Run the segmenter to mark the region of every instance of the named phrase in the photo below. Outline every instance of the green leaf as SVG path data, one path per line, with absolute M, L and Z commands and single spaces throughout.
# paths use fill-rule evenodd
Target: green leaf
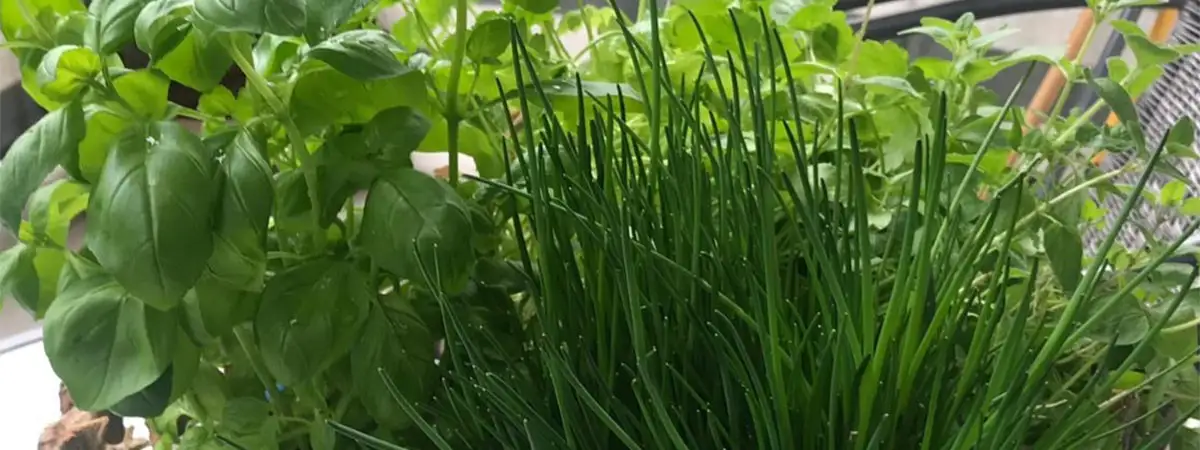
M 337 30 L 339 26 L 369 4 L 371 0 L 305 0 L 307 12 L 307 28 L 306 35 L 310 42 L 319 42 Z
M 307 55 L 311 57 L 325 62 L 337 70 L 358 80 L 372 80 L 395 77 L 409 72 L 413 70 L 410 66 L 402 62 L 396 55 L 404 50 L 391 36 L 380 30 L 370 30 L 364 29 L 350 31 L 339 34 L 312 48 Z
M 104 55 L 115 53 L 123 46 L 134 38 L 134 24 L 139 14 L 146 5 L 147 0 L 92 0 L 88 10 L 93 18 L 84 34 L 84 40 L 87 46 Z
M 1137 24 L 1126 20 L 1117 19 L 1110 21 L 1110 25 L 1124 37 L 1126 43 L 1136 58 L 1138 66 L 1147 67 L 1165 64 L 1175 60 L 1182 56 L 1180 52 L 1174 49 L 1160 45 L 1152 41 Z
M 15 235 L 20 229 L 22 213 L 29 199 L 55 167 L 66 161 L 70 152 L 79 145 L 84 133 L 84 120 L 80 103 L 74 102 L 64 108 L 49 113 L 14 141 L 0 165 L 0 224 L 7 228 Z
M 185 295 L 182 304 L 181 320 L 183 329 L 195 343 L 205 345 L 216 342 L 238 324 L 252 319 L 252 317 L 241 314 L 247 303 L 252 302 L 252 298 L 244 292 L 240 292 L 213 277 L 210 273 L 206 272 Z
M 288 36 L 299 36 L 304 34 L 307 24 L 307 11 L 303 0 L 195 0 L 195 12 L 199 17 L 216 25 L 224 31 L 242 31 L 252 33 L 269 33 Z
M 903 48 L 893 42 L 882 43 L 875 41 L 864 41 L 859 50 L 857 70 L 856 74 L 862 77 L 888 76 L 902 78 L 908 74 L 909 55 Z
M 72 45 L 62 45 L 52 49 L 43 57 L 37 71 L 37 83 L 41 92 L 51 99 L 64 102 L 73 99 L 100 71 L 101 62 L 99 56 L 89 48 Z
M 365 125 L 363 132 L 363 138 L 368 148 L 375 152 L 380 153 L 384 160 L 399 164 L 404 167 L 411 166 L 410 154 L 417 149 L 428 134 L 432 124 L 424 115 L 412 108 L 402 106 L 381 111 Z
M 1179 119 L 1173 127 L 1169 131 L 1165 141 L 1166 148 L 1165 150 L 1168 154 L 1179 155 L 1185 155 L 1192 154 L 1196 130 L 1194 123 L 1190 118 L 1185 116 Z
M 67 238 L 71 221 L 87 208 L 89 193 L 85 185 L 61 179 L 40 187 L 30 198 L 27 209 L 30 236 L 26 237 L 22 228 L 22 240 L 31 241 L 48 241 L 59 247 L 67 248 Z
M 481 62 L 485 60 L 501 57 L 508 48 L 510 41 L 510 22 L 502 17 L 494 17 L 490 19 L 476 23 L 468 38 L 466 46 L 466 54 L 472 61 Z
M 232 58 L 220 44 L 215 33 L 193 25 L 192 29 L 174 49 L 157 59 L 154 67 L 160 70 L 173 80 L 200 92 L 207 92 L 217 86 L 232 66 Z
M 422 262 L 441 287 L 455 291 L 464 283 L 474 261 L 474 250 L 471 242 L 472 226 L 469 211 L 465 203 L 449 185 L 425 174 L 411 169 L 403 169 L 378 179 L 372 185 L 365 204 L 361 232 L 362 248 L 383 268 L 405 279 L 421 283 L 426 282 L 421 270 Z
M 1144 154 L 1146 150 L 1145 136 L 1135 107 L 1129 95 L 1118 83 L 1106 78 L 1097 79 L 1086 73 L 1087 80 L 1117 116 L 1129 132 L 1139 153 Z
M 256 140 L 248 131 L 242 131 L 225 150 L 220 169 L 223 178 L 219 199 L 220 205 L 216 218 L 213 255 L 208 264 L 212 276 L 237 289 L 254 292 L 262 290 L 267 261 L 265 249 L 268 223 L 273 206 L 274 195 L 271 170 L 264 156 L 264 145 Z
M 350 265 L 326 260 L 321 260 L 294 267 L 272 278 L 267 284 L 255 322 L 254 329 L 266 368 L 281 384 L 296 386 L 306 383 L 348 352 L 359 336 L 359 330 L 367 316 L 373 293 L 365 277 Z
M 130 120 L 119 115 L 103 105 L 85 105 L 84 112 L 86 119 L 84 139 L 80 142 L 77 152 L 70 152 L 64 164 L 65 170 L 73 176 L 76 180 L 93 184 L 98 180 L 111 145 L 116 138 L 135 124 Z
M 79 408 L 88 411 L 102 411 L 154 383 L 170 364 L 175 343 L 177 327 L 174 314 L 157 310 L 142 302 L 104 276 L 70 282 L 47 312 L 44 327 L 44 343 L 47 356 L 56 374 L 63 380 Z
M 34 263 L 36 249 L 19 243 L 10 248 L 0 252 L 0 300 L 11 296 L 25 309 L 33 314 L 39 311 L 39 281 Z
M 131 130 L 114 142 L 102 174 L 93 194 L 88 213 L 87 242 L 102 266 L 133 295 L 155 307 L 166 310 L 176 306 L 200 276 L 214 247 L 211 231 L 216 194 L 215 178 L 216 170 L 213 155 L 196 136 L 176 122 L 157 122 Z
M 916 90 L 912 86 L 905 78 L 889 76 L 873 76 L 857 80 L 858 83 L 867 87 L 869 91 L 878 92 L 901 92 L 917 98 L 921 98 L 921 93 Z
M 137 47 L 148 55 L 154 60 L 160 59 L 179 46 L 193 28 L 187 17 L 192 13 L 192 0 L 153 0 L 148 3 L 137 16 L 134 25 L 134 36 Z
M 112 82 L 118 94 L 135 113 L 151 121 L 165 119 L 168 107 L 168 100 L 169 80 L 153 71 L 147 70 L 140 70 L 121 75 Z
M 270 405 L 260 398 L 240 397 L 228 400 L 222 413 L 223 418 L 219 431 L 220 436 L 246 449 L 269 449 L 280 448 L 278 441 L 278 436 L 280 428 L 278 417 L 272 413 Z M 223 444 L 220 448 L 229 448 Z
M 1127 62 L 1120 56 L 1114 56 L 1107 59 L 1106 64 L 1108 78 L 1120 81 L 1125 79 L 1130 72 L 1130 69 Z
M 172 367 L 168 366 L 166 370 L 152 383 L 144 389 L 122 399 L 108 409 L 112 412 L 123 417 L 155 417 L 163 413 L 170 403 L 170 397 L 174 375 Z M 185 339 L 177 339 L 177 341 L 188 341 Z
M 292 91 L 289 104 L 290 112 L 301 131 L 307 134 L 316 133 L 328 125 L 352 123 L 366 123 L 381 111 L 398 106 L 409 106 L 420 109 L 428 101 L 423 94 L 426 89 L 422 73 L 412 72 L 397 77 L 364 82 L 358 81 L 334 69 L 326 64 L 319 62 L 303 69 Z
M 1180 208 L 1180 212 L 1185 215 L 1195 217 L 1200 215 L 1200 197 L 1185 199 Z
M 549 13 L 559 6 L 558 0 L 511 0 L 513 4 L 520 7 L 525 10 L 537 14 Z
M 1052 271 L 1067 295 L 1073 293 L 1081 280 L 1083 269 L 1082 263 L 1083 253 L 1083 245 L 1082 240 L 1075 228 L 1052 223 L 1044 231 L 1044 244 L 1046 252 Z
M 1158 201 L 1160 205 L 1167 206 L 1174 206 L 1181 205 L 1187 193 L 1187 185 L 1182 180 L 1172 180 L 1163 186 L 1160 191 Z
M 53 36 L 39 36 L 39 28 L 46 31 L 53 30 L 53 20 L 58 18 L 67 16 L 73 12 L 85 11 L 84 5 L 78 0 L 5 0 L 0 2 L 0 30 L 8 42 L 33 41 L 46 46 L 51 46 L 59 43 L 42 41 L 41 37 L 53 38 Z M 31 23 L 26 20 L 27 17 L 33 17 L 38 19 L 38 23 Z
M 384 308 L 374 308 L 364 327 L 362 336 L 350 355 L 354 386 L 367 410 L 385 426 L 402 429 L 412 423 L 409 418 L 390 395 L 375 395 L 381 392 L 389 392 L 381 376 L 381 369 L 409 402 L 423 402 L 429 395 L 430 380 L 434 367 L 433 363 L 435 343 L 430 332 L 409 301 L 397 299 Z
M 299 53 L 300 47 L 304 44 L 302 40 L 295 38 L 285 37 L 269 34 L 264 34 L 256 42 L 251 53 L 252 63 L 256 71 L 266 77 L 278 74 L 286 70 L 290 65 L 294 64 Z

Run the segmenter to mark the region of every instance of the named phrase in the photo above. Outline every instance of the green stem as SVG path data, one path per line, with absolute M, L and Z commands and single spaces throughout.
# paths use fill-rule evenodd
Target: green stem
M 1171 327 L 1165 328 L 1160 332 L 1163 334 L 1172 334 L 1180 332 L 1189 331 L 1189 330 L 1194 332 L 1199 325 L 1200 327 L 1200 316 L 1187 322 L 1177 325 Z
M 171 103 L 178 115 L 189 118 L 202 121 L 225 122 L 225 118 L 210 115 L 188 107 L 173 103 Z
M 312 239 L 317 250 L 323 249 L 324 241 L 324 231 L 320 224 L 320 219 L 322 210 L 318 188 L 316 166 L 312 154 L 308 151 L 303 134 L 290 116 L 286 105 L 274 92 L 265 78 L 255 70 L 252 64 L 228 38 L 224 37 L 220 41 L 235 63 L 243 72 L 252 89 L 261 97 L 283 125 L 288 136 L 294 155 L 300 160 L 300 167 L 307 186 L 307 192 L 312 208 L 310 212 L 313 225 Z
M 449 171 L 449 181 L 452 186 L 457 186 L 459 182 L 459 158 L 458 149 L 459 127 L 462 117 L 458 110 L 458 86 L 465 58 L 466 40 L 461 37 L 465 36 L 467 28 L 467 0 L 456 0 L 455 36 L 459 37 L 455 42 L 455 46 L 445 100 L 446 110 L 444 114 L 447 121 L 448 133 Z
M 347 230 L 346 237 L 347 242 L 354 242 L 354 236 L 356 232 L 355 196 L 351 195 L 351 197 L 347 200 L 344 208 L 346 217 L 345 220 Z
M 240 347 L 245 353 L 248 360 L 254 373 L 269 394 L 268 399 L 275 409 L 281 415 L 289 415 L 282 403 L 278 400 L 279 394 L 276 387 L 276 382 L 265 368 L 265 363 L 261 360 L 261 356 L 252 346 L 253 339 L 247 333 L 247 329 L 240 327 L 234 327 L 233 334 Z
M 1093 18 L 1093 23 L 1086 34 L 1083 42 L 1076 56 L 1073 60 L 1073 67 L 1078 68 L 1081 64 L 1088 50 L 1095 35 L 1101 19 L 1101 15 L 1097 14 Z M 1055 105 L 1048 117 L 1048 121 L 1056 121 L 1065 106 L 1066 102 L 1072 91 L 1076 80 L 1069 79 L 1060 94 Z

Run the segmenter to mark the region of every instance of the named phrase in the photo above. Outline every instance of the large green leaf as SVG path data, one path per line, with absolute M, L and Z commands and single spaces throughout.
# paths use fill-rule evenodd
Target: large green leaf
M 527 11 L 538 14 L 547 13 L 559 6 L 558 1 L 554 0 L 507 0 Z
M 271 33 L 280 35 L 297 36 L 304 34 L 307 20 L 307 14 L 304 0 L 195 0 L 195 11 L 198 16 L 215 24 L 223 30 L 256 33 Z
M 345 32 L 334 36 L 311 49 L 308 54 L 311 57 L 325 62 L 337 70 L 358 80 L 371 80 L 394 77 L 410 72 L 413 68 L 399 59 L 396 55 L 404 50 L 389 34 L 380 30 L 368 30 L 364 29 Z
M 304 134 L 312 134 L 329 125 L 351 123 L 366 123 L 381 111 L 398 106 L 409 106 L 421 109 L 426 104 L 425 85 L 422 73 L 412 72 L 397 77 L 363 82 L 350 77 L 321 62 L 312 61 L 304 67 L 291 93 L 289 105 L 291 115 Z
M 93 18 L 84 34 L 84 39 L 87 46 L 96 50 L 101 54 L 110 54 L 120 50 L 122 46 L 134 38 L 134 24 L 139 14 L 146 5 L 148 0 L 93 0 L 88 8 Z
M 70 101 L 84 89 L 87 85 L 101 70 L 101 61 L 99 56 L 90 49 L 73 45 L 63 45 L 54 48 L 46 53 L 37 69 L 37 83 L 41 93 L 53 100 L 60 101 Z
M 137 299 L 106 277 L 94 277 L 87 279 L 78 279 L 68 284 L 47 313 L 44 325 L 44 343 L 47 356 L 56 374 L 63 380 L 77 405 L 87 411 L 103 410 L 151 385 L 170 365 L 175 344 L 177 324 L 173 314 L 155 309 Z
M 466 54 L 472 61 L 481 62 L 487 59 L 501 57 L 510 44 L 510 22 L 502 17 L 495 16 L 490 19 L 480 21 L 475 24 L 471 31 L 467 41 Z
M 215 162 L 212 154 L 197 137 L 176 122 L 157 122 L 132 129 L 114 142 L 102 174 L 93 194 L 88 213 L 87 241 L 101 265 L 134 296 L 160 309 L 170 309 L 179 303 L 201 274 L 212 251 L 213 243 L 211 229 L 215 199 Z
M 377 153 L 385 160 L 403 166 L 410 166 L 410 154 L 417 149 L 428 134 L 432 124 L 424 115 L 412 108 L 402 106 L 382 111 L 373 118 L 364 126 L 363 137 L 368 148 Z
M 443 287 L 457 290 L 465 281 L 474 263 L 474 251 L 471 240 L 472 228 L 469 210 L 465 203 L 449 185 L 426 174 L 410 169 L 402 169 L 375 180 L 369 192 L 365 205 L 361 232 L 362 248 L 383 268 L 405 279 L 422 283 L 426 281 L 421 270 L 422 263 Z
M 299 385 L 306 383 L 348 352 L 358 337 L 360 328 L 367 316 L 373 292 L 365 276 L 348 264 L 321 259 L 291 269 L 274 277 L 268 282 L 254 323 L 258 344 L 267 370 L 280 382 L 286 385 Z
M 187 36 L 192 28 L 188 18 L 192 11 L 192 0 L 151 0 L 139 13 L 134 24 L 134 37 L 138 48 L 155 60 L 161 58 L 177 47 Z
M 104 105 L 90 104 L 83 109 L 86 120 L 84 137 L 80 143 L 76 152 L 70 152 L 67 156 L 67 161 L 63 164 L 66 171 L 72 175 L 76 180 L 93 184 L 98 181 L 110 148 L 115 139 L 134 125 L 133 121 L 118 114 Z
M 1062 287 L 1064 292 L 1069 295 L 1075 291 L 1082 277 L 1083 271 L 1083 243 L 1081 237 L 1075 228 L 1055 223 L 1046 227 L 1044 231 L 1044 244 L 1046 252 L 1052 271 Z
M 0 223 L 15 235 L 20 229 L 22 212 L 31 196 L 55 167 L 65 162 L 69 154 L 77 147 L 83 138 L 85 126 L 82 108 L 76 101 L 59 110 L 54 111 L 41 118 L 38 123 L 23 133 L 11 146 L 0 167 Z
M 367 0 L 304 0 L 307 11 L 307 27 L 306 36 L 310 42 L 319 42 L 337 30 L 340 25 L 371 2 Z
M 389 303 L 389 308 L 374 308 L 364 327 L 362 337 L 351 353 L 351 364 L 355 388 L 368 411 L 383 424 L 395 428 L 401 428 L 411 423 L 410 419 L 390 395 L 376 395 L 389 390 L 380 375 L 381 369 L 399 389 L 407 401 L 420 403 L 428 397 L 429 377 L 432 373 L 435 343 L 433 337 L 412 306 L 410 302 L 399 300 Z
M 33 312 L 38 311 L 39 284 L 34 259 L 36 252 L 35 248 L 20 243 L 0 253 L 0 300 L 11 296 L 28 311 Z
M 254 301 L 253 295 L 234 289 L 206 272 L 185 296 L 181 305 L 181 319 L 183 329 L 193 341 L 199 344 L 208 344 L 216 342 L 236 325 L 252 319 L 245 311 L 250 310 L 247 306 Z
M 121 75 L 113 81 L 114 88 L 123 100 L 124 104 L 133 109 L 132 112 L 152 121 L 165 118 L 168 107 L 169 80 L 154 71 L 148 70 L 139 70 Z
M 220 44 L 215 33 L 197 26 L 192 28 L 178 45 L 164 56 L 156 55 L 155 67 L 164 72 L 167 76 L 183 85 L 201 92 L 207 92 L 217 86 L 232 66 L 232 58 Z
M 247 131 L 242 131 L 225 150 L 221 166 L 222 181 L 220 195 L 220 206 L 216 217 L 213 255 L 208 264 L 212 276 L 237 289 L 255 292 L 261 291 L 267 261 L 265 248 L 268 222 L 271 214 L 274 195 L 271 170 L 264 156 L 264 146 Z

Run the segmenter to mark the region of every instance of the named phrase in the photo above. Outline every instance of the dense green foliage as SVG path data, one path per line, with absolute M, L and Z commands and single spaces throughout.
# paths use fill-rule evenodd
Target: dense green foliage
M 1097 17 L 1125 35 L 1139 62 L 1109 61 L 1109 77 L 1096 79 L 1075 60 L 1028 50 L 997 58 L 990 49 L 1004 34 L 982 35 L 969 15 L 955 22 L 927 19 L 915 30 L 949 49 L 952 58 L 914 60 L 897 44 L 863 41 L 830 0 L 679 1 L 660 11 L 650 1 L 635 21 L 612 9 L 585 6 L 556 18 L 554 1 L 513 0 L 496 12 L 475 13 L 464 0 L 411 0 L 390 34 L 375 24 L 384 2 L 300 0 L 106 0 L 0 0 L 0 28 L 20 58 L 24 87 L 51 113 L 19 139 L 0 165 L 0 225 L 21 242 L 0 254 L 0 288 L 44 321 L 47 355 L 81 408 L 149 418 L 166 445 L 195 449 L 474 448 L 1119 448 L 1127 441 L 1144 448 L 1194 448 L 1197 432 L 1179 427 L 1200 405 L 1200 378 L 1194 368 L 1200 295 L 1189 289 L 1197 274 L 1163 262 L 1181 251 L 1179 241 L 1125 250 L 1110 237 L 1088 258 L 1080 232 L 1148 200 L 1194 215 L 1198 209 L 1178 186 L 1151 193 L 1144 184 L 1163 156 L 1191 157 L 1194 128 L 1185 120 L 1163 143 L 1147 143 L 1130 100 L 1161 74 L 1161 65 L 1197 48 L 1154 45 L 1133 25 L 1109 19 L 1130 1 L 1092 1 Z M 1040 128 L 1023 123 L 1022 110 L 979 85 L 1003 70 L 1034 62 L 1054 64 L 1105 100 L 1083 111 L 1064 111 L 1066 93 Z M 450 151 L 446 181 L 412 169 L 410 156 L 422 151 Z M 1105 174 L 1086 163 L 1094 149 L 1130 151 L 1135 163 Z M 127 69 L 115 52 L 132 44 L 151 57 L 150 68 Z M 204 93 L 195 109 L 168 101 L 171 82 Z M 66 238 L 71 221 L 87 212 L 85 246 L 71 249 Z M 1101 130 L 1090 120 L 1108 105 L 1123 122 Z M 560 37 L 568 32 L 588 35 L 588 47 L 573 55 Z M 248 82 L 235 92 L 218 84 L 233 66 Z M 1119 196 L 1123 210 L 1103 211 L 1092 195 Z M 458 154 L 473 156 L 480 176 L 461 174 Z M 39 186 L 56 165 L 71 178 Z M 1112 183 L 1127 172 L 1142 174 L 1136 186 Z M 178 124 L 180 117 L 200 121 L 199 135 Z

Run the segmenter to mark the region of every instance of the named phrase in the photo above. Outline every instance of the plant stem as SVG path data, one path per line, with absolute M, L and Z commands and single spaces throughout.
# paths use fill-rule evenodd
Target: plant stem
M 323 249 L 324 240 L 324 231 L 320 225 L 321 207 L 315 162 L 305 143 L 304 136 L 295 123 L 288 114 L 288 108 L 284 103 L 274 92 L 265 78 L 255 70 L 253 66 L 233 43 L 226 37 L 219 40 L 235 63 L 243 72 L 252 89 L 261 96 L 283 125 L 288 136 L 294 154 L 300 161 L 300 167 L 307 186 L 307 192 L 312 209 L 310 210 L 313 228 L 312 238 L 317 250 Z
M 1080 48 L 1073 61 L 1073 67 L 1078 68 L 1082 62 L 1084 57 L 1087 53 L 1102 18 L 1098 13 L 1093 16 L 1092 26 L 1089 29 Z M 1068 79 L 1066 84 L 1060 93 L 1055 105 L 1048 118 L 1052 121 L 1057 119 L 1065 106 L 1066 102 L 1072 91 L 1076 80 L 1072 79 Z
M 466 42 L 465 35 L 467 28 L 467 0 L 456 0 L 455 45 L 445 102 L 446 108 L 444 115 L 447 121 L 449 162 L 449 181 L 452 186 L 457 186 L 459 182 L 459 157 L 458 150 L 459 127 L 462 117 L 458 110 L 458 86 L 465 58 Z
M 245 328 L 235 327 L 233 331 L 233 335 L 241 348 L 245 353 L 253 371 L 263 385 L 268 395 L 268 400 L 280 415 L 288 415 L 286 410 L 283 405 L 278 399 L 278 392 L 275 380 L 270 376 L 269 372 L 265 369 L 265 365 L 261 360 L 261 356 L 252 347 L 253 338 L 248 336 Z
M 188 107 L 173 103 L 171 104 L 175 109 L 179 116 L 181 116 L 202 121 L 208 121 L 225 122 L 224 118 L 213 116 Z

